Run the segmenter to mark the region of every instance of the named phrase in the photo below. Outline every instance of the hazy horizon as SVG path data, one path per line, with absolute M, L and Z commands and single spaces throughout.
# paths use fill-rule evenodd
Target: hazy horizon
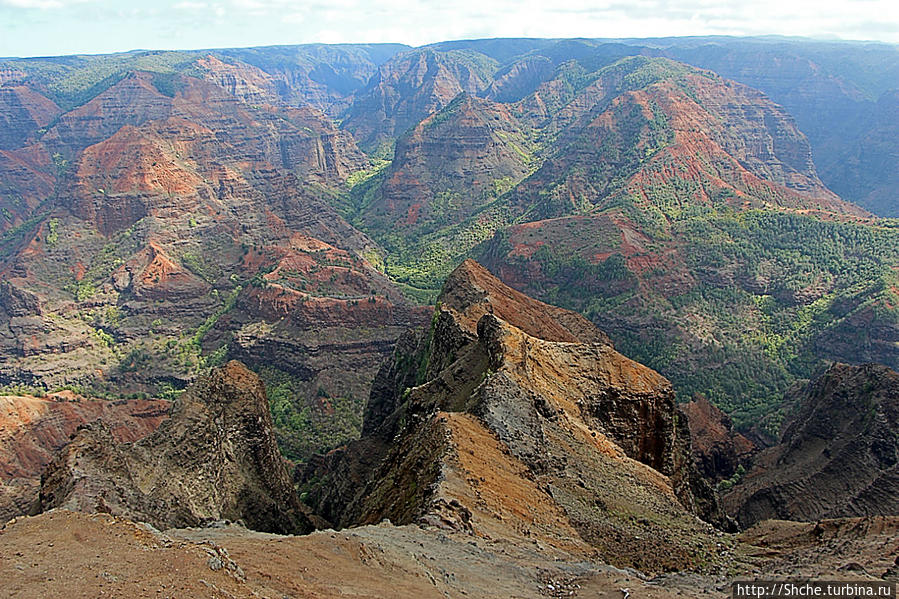
M 405 44 L 401 42 L 312 42 L 278 43 L 255 45 L 228 45 L 197 47 L 165 47 L 151 48 L 139 47 L 103 52 L 74 52 L 59 54 L 38 54 L 25 56 L 7 55 L 0 55 L 0 60 L 20 60 L 64 57 L 73 56 L 99 56 L 148 52 L 197 52 L 233 49 L 326 45 L 332 46 L 375 45 L 399 45 L 414 49 L 447 42 L 471 42 L 493 40 L 534 39 L 579 39 L 609 43 L 633 41 L 651 43 L 655 40 L 682 39 L 726 39 L 803 41 L 825 43 L 878 44 L 890 46 L 899 46 L 899 44 L 877 40 L 830 38 L 826 37 L 791 36 L 775 34 L 766 35 L 699 35 L 607 38 L 568 37 L 508 36 L 481 38 L 449 38 L 418 45 Z
M 9 58 L 118 53 L 139 50 L 164 51 L 328 43 L 395 43 L 416 46 L 451 40 L 501 38 L 575 38 L 608 39 L 723 36 L 740 37 L 778 36 L 801 37 L 822 41 L 865 41 L 899 44 L 899 6 L 884 0 L 820 3 L 804 0 L 782 1 L 762 0 L 751 5 L 735 1 L 690 0 L 674 4 L 659 0 L 589 2 L 581 0 L 546 7 L 543 2 L 502 0 L 489 6 L 470 0 L 462 0 L 451 5 L 427 1 L 408 5 L 398 0 L 386 0 L 376 4 L 349 0 L 298 3 L 290 0 L 222 0 L 218 1 L 164 0 L 157 2 L 136 1 L 123 8 L 112 0 L 0 0 L 0 56 Z

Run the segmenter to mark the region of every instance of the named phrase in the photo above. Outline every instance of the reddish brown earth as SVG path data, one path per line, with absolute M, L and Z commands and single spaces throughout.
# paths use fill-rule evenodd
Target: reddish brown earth
M 874 361 L 896 367 L 897 318 L 889 295 L 872 283 L 861 295 L 844 288 L 840 277 L 823 271 L 801 285 L 782 285 L 789 271 L 806 272 L 790 260 L 764 261 L 765 231 L 741 237 L 738 223 L 766 211 L 807 230 L 801 237 L 785 235 L 814 266 L 823 262 L 813 257 L 823 220 L 837 221 L 849 231 L 865 224 L 866 212 L 836 196 L 822 184 L 811 161 L 810 145 L 787 112 L 756 91 L 709 73 L 633 56 L 590 75 L 595 80 L 574 91 L 560 73 L 516 104 L 519 121 L 553 134 L 552 150 L 543 152 L 540 167 L 503 197 L 523 215 L 475 250 L 477 258 L 509 284 L 533 296 L 585 313 L 624 349 L 667 375 L 684 395 L 703 392 L 735 413 L 756 410 L 761 403 L 774 405 L 796 376 L 808 376 L 807 364 L 823 360 Z M 833 325 L 814 323 L 803 331 L 804 338 L 788 333 L 785 340 L 802 359 L 783 359 L 763 346 L 773 337 L 768 313 L 759 309 L 766 295 L 773 296 L 779 321 L 792 322 L 797 311 L 821 298 L 854 297 L 833 310 Z M 769 372 L 766 383 L 777 390 L 748 399 L 733 382 L 755 368 Z M 748 246 L 748 254 L 730 250 L 731 241 Z M 782 274 L 765 277 L 764 270 L 774 265 Z M 887 281 L 893 279 L 889 265 L 880 270 Z M 744 331 L 765 331 L 755 338 Z M 640 75 L 640 85 L 626 83 Z M 751 418 L 741 415 L 739 426 Z
M 288 356 L 279 367 L 304 386 L 300 399 L 308 403 L 319 389 L 361 405 L 368 382 L 400 330 L 422 320 L 380 269 L 420 299 L 475 245 L 506 225 L 511 248 L 495 248 L 483 258 L 507 280 L 535 294 L 569 283 L 543 270 L 541 251 L 556 250 L 599 267 L 620 255 L 633 278 L 586 277 L 582 297 L 634 294 L 672 297 L 692 292 L 700 274 L 689 267 L 690 251 L 661 217 L 650 227 L 640 214 L 716 205 L 844 216 L 857 213 L 820 184 L 807 142 L 786 112 L 752 89 L 672 61 L 635 56 L 617 62 L 602 52 L 585 62 L 588 43 L 559 43 L 558 54 L 514 57 L 472 42 L 479 50 L 431 47 L 395 54 L 400 48 L 322 47 L 235 50 L 192 55 L 172 72 L 155 73 L 132 65 L 97 86 L 54 107 L 60 84 L 14 68 L 4 72 L 4 105 L 17 123 L 16 147 L 0 148 L 1 229 L 27 225 L 2 240 L 0 273 L 18 289 L 37 295 L 43 314 L 0 315 L 0 382 L 54 387 L 73 384 L 107 390 L 155 392 L 188 384 L 208 361 L 237 356 L 256 367 L 277 354 Z M 692 351 L 716 336 L 690 315 L 681 331 L 670 317 L 658 326 Z M 354 355 L 338 368 L 360 364 L 346 386 L 324 365 L 340 348 Z M 657 328 L 644 312 L 615 331 L 616 335 Z M 891 351 L 894 328 L 877 323 L 877 355 Z M 294 248 L 294 236 L 316 240 L 335 249 L 322 252 Z M 534 40 L 514 42 L 518 49 L 543 46 Z M 599 210 L 630 201 L 632 210 Z M 378 152 L 370 158 L 359 150 L 357 142 Z M 843 334 L 823 342 L 835 348 Z
M 345 125 L 364 148 L 375 148 L 381 143 L 397 136 L 447 105 L 462 92 L 474 95 L 489 85 L 488 74 L 463 56 L 454 55 L 425 48 L 401 54 L 380 67 L 364 89 L 359 91 L 350 111 Z
M 20 225 L 30 218 L 32 211 L 44 200 L 52 194 L 56 181 L 52 172 L 53 163 L 50 155 L 44 147 L 37 144 L 33 144 L 14 150 L 0 150 L 0 170 L 3 174 L 4 183 L 0 191 L 0 198 L 6 211 L 0 219 L 0 229 L 5 231 Z
M 0 573 L 11 596 L 26 598 L 75 598 L 155 596 L 169 598 L 194 596 L 282 598 L 286 596 L 318 599 L 337 596 L 359 598 L 452 596 L 541 598 L 546 597 L 621 598 L 626 588 L 630 596 L 657 599 L 680 597 L 730 597 L 732 580 L 762 579 L 766 576 L 831 580 L 837 572 L 842 580 L 873 581 L 896 580 L 897 520 L 887 518 L 828 520 L 816 525 L 769 520 L 742 534 L 730 574 L 722 578 L 685 573 L 669 574 L 651 579 L 633 570 L 620 570 L 597 561 L 549 555 L 534 547 L 498 539 L 482 539 L 462 533 L 414 526 L 367 526 L 338 532 L 324 531 L 301 537 L 267 535 L 236 528 L 171 530 L 164 533 L 106 514 L 85 514 L 56 510 L 36 517 L 20 518 L 0 529 Z
M 444 226 L 424 264 L 453 259 L 506 224 L 517 223 L 485 250 L 506 279 L 536 293 L 572 283 L 546 253 L 558 251 L 597 276 L 570 275 L 586 299 L 635 294 L 621 312 L 633 316 L 643 298 L 681 298 L 702 282 L 753 289 L 760 280 L 734 281 L 736 266 L 690 270 L 691 251 L 673 225 L 692 208 L 760 209 L 843 220 L 868 217 L 827 191 L 815 174 L 808 143 L 787 114 L 761 94 L 703 71 L 638 57 L 615 64 L 560 61 L 584 44 L 569 41 L 564 52 L 551 58 L 534 54 L 501 71 L 502 55 L 429 47 L 394 57 L 363 88 L 356 75 L 376 71 L 371 62 L 347 68 L 334 61 L 265 70 L 215 53 L 190 61 L 189 76 L 130 71 L 92 99 L 63 114 L 42 92 L 17 85 L 25 73 L 1 70 L 2 105 L 15 129 L 0 137 L 0 188 L 5 230 L 0 257 L 0 383 L 104 385 L 118 393 L 185 386 L 207 366 L 232 355 L 286 373 L 322 414 L 332 414 L 339 398 L 360 403 L 382 357 L 389 357 L 372 388 L 361 440 L 311 461 L 297 477 L 311 502 L 336 525 L 399 522 L 301 537 L 271 537 L 227 527 L 159 534 L 120 519 L 55 511 L 16 522 L 0 532 L 0 569 L 19 594 L 84 595 L 363 596 L 612 596 L 727 595 L 729 575 L 894 576 L 896 525 L 892 518 L 832 519 L 814 525 L 765 521 L 739 538 L 715 531 L 695 515 L 722 524 L 711 489 L 693 475 L 688 424 L 713 470 L 740 460 L 744 444 L 712 408 L 699 405 L 697 423 L 677 414 L 669 380 L 614 351 L 606 336 L 578 315 L 541 304 L 507 288 L 473 262 L 452 275 L 429 327 L 392 342 L 404 328 L 427 321 L 378 269 L 395 259 L 338 215 L 333 205 L 362 222 L 366 209 L 383 210 L 375 235 Z M 100 423 L 81 431 L 47 478 L 45 504 L 118 511 L 166 526 L 278 513 L 279 507 L 302 512 L 276 449 L 263 388 L 250 373 L 230 364 L 231 377 L 254 401 L 230 411 L 184 392 L 177 422 L 135 444 L 120 445 Z M 855 516 L 892 503 L 895 460 L 890 403 L 880 402 L 868 421 L 803 418 L 757 478 L 778 508 L 816 519 L 838 504 Z M 867 305 L 833 330 L 824 353 L 858 354 L 853 330 L 877 330 L 877 350 L 894 357 L 895 322 L 879 320 L 880 304 Z M 696 371 L 690 351 L 722 333 L 689 308 L 666 322 L 686 323 L 675 355 Z M 382 159 L 396 142 L 395 162 L 367 182 L 363 197 L 344 193 L 348 176 L 372 166 L 347 131 Z M 667 330 L 654 311 L 623 322 L 620 328 L 655 339 Z M 203 380 L 198 387 L 231 405 L 228 382 Z M 818 282 L 788 294 L 800 304 L 819 297 Z M 812 468 L 814 483 L 783 480 Z M 352 102 L 342 130 L 329 121 Z M 833 463 L 860 465 L 832 477 Z M 609 305 L 589 306 L 606 318 Z M 851 485 L 851 497 L 832 494 Z
M 640 576 L 597 563 L 558 560 L 526 546 L 520 547 L 500 539 L 486 541 L 463 534 L 416 527 L 371 526 L 338 532 L 324 531 L 301 537 L 282 537 L 249 532 L 241 529 L 193 529 L 159 533 L 132 522 L 102 514 L 90 515 L 56 511 L 33 518 L 20 519 L 0 530 L 0 571 L 8 591 L 17 597 L 121 597 L 154 596 L 169 598 L 191 596 L 282 598 L 286 596 L 319 599 L 338 596 L 355 598 L 465 596 L 491 598 L 524 597 L 621 597 L 623 587 L 639 596 L 653 598 L 718 596 L 709 583 L 681 583 L 677 589 L 667 589 Z
M 691 401 L 678 407 L 688 417 L 693 453 L 701 472 L 708 478 L 716 482 L 733 475 L 739 466 L 749 467 L 753 454 L 759 450 L 748 438 L 733 430 L 729 417 L 709 402 L 705 397 L 700 396 Z
M 757 548 L 752 553 L 769 562 L 761 566 L 761 572 L 775 576 L 794 576 L 798 574 L 820 578 L 833 577 L 835 573 L 852 580 L 885 580 L 896 584 L 899 580 L 899 520 L 894 516 L 873 516 L 862 518 L 824 519 L 812 523 L 766 520 L 755 525 L 739 536 L 741 541 Z
M 710 527 L 690 512 L 720 520 L 712 491 L 695 477 L 689 453 L 689 433 L 678 425 L 670 383 L 655 372 L 618 354 L 599 331 L 580 316 L 534 301 L 504 286 L 480 265 L 467 260 L 448 279 L 429 330 L 400 340 L 392 361 L 381 368 L 369 399 L 362 439 L 309 464 L 301 476 L 308 502 L 331 522 L 344 526 L 390 521 L 401 524 L 416 522 L 467 531 L 486 538 L 505 537 L 557 550 L 597 555 L 612 564 L 657 572 L 686 568 L 719 568 L 721 556 Z
M 64 392 L 52 397 L 41 398 L 14 396 L 0 396 L 0 521 L 26 513 L 37 498 L 41 472 L 57 451 L 65 445 L 80 426 L 99 419 L 105 422 L 116 440 L 122 442 L 135 442 L 155 430 L 168 416 L 169 402 L 160 400 L 141 400 L 113 401 L 86 399 Z

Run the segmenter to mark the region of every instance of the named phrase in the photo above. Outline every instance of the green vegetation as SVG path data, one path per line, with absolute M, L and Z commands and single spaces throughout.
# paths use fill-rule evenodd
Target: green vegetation
M 490 204 L 461 223 L 448 226 L 415 238 L 397 233 L 388 233 L 377 238 L 388 252 L 385 262 L 385 272 L 396 282 L 421 292 L 420 297 L 434 298 L 451 270 L 469 255 L 477 245 L 489 239 L 502 227 L 512 223 L 510 212 L 505 204 L 499 200 Z
M 310 381 L 306 381 L 276 368 L 267 366 L 259 368 L 257 372 L 265 383 L 279 446 L 283 454 L 291 460 L 304 462 L 314 453 L 324 453 L 359 436 L 362 424 L 362 402 L 353 398 L 332 397 L 325 388 Z
M 183 393 L 184 389 L 180 389 L 168 382 L 163 382 L 158 385 L 156 390 L 155 397 L 169 401 L 174 401 Z
M 185 80 L 181 74 L 174 72 L 158 72 L 153 74 L 153 85 L 160 93 L 168 97 L 173 97 L 185 87 Z
M 25 72 L 32 83 L 46 88 L 49 97 L 64 109 L 70 109 L 81 105 L 120 81 L 131 71 L 147 71 L 155 74 L 154 83 L 162 94 L 172 93 L 177 85 L 173 74 L 179 72 L 193 73 L 191 62 L 202 56 L 201 52 L 134 51 L 126 53 L 90 56 L 74 56 L 3 60 L 4 67 Z
M 194 347 L 199 355 L 202 341 L 206 335 L 215 325 L 218 320 L 224 315 L 232 310 L 236 304 L 239 293 L 242 291 L 243 287 L 238 284 L 229 294 L 223 303 L 221 307 L 208 317 L 196 330 L 190 341 L 190 345 Z
M 70 166 L 69 162 L 62 154 L 57 152 L 52 155 L 52 159 L 54 166 L 56 176 L 57 180 L 62 179 L 67 173 Z
M 390 165 L 390 161 L 385 159 L 374 159 L 371 168 L 357 171 L 348 176 L 346 182 L 346 186 L 351 189 L 378 174 Z
M 205 281 L 209 283 L 214 283 L 221 274 L 220 270 L 215 263 L 210 261 L 200 254 L 188 250 L 181 255 L 181 261 L 184 266 Z
M 0 396 L 27 396 L 42 397 L 46 396 L 49 391 L 46 387 L 42 386 L 27 385 L 20 383 L 1 385 L 0 388 Z
M 899 300 L 895 293 L 899 260 L 899 234 L 894 229 L 818 219 L 811 216 L 765 211 L 741 211 L 723 208 L 679 208 L 668 213 L 669 232 L 646 255 L 662 254 L 676 241 L 687 264 L 672 264 L 636 275 L 620 251 L 601 262 L 589 261 L 563 244 L 543 244 L 531 259 L 540 264 L 541 279 L 539 285 L 541 299 L 583 312 L 611 335 L 620 351 L 670 377 L 682 399 L 701 392 L 731 415 L 739 428 L 759 424 L 775 433 L 783 417 L 780 408 L 784 392 L 793 381 L 814 376 L 823 366 L 820 356 L 848 330 L 856 334 L 857 359 L 876 359 L 875 354 L 865 354 L 871 332 L 845 323 L 867 309 L 884 323 L 899 324 Z M 692 281 L 678 293 L 670 294 L 670 277 L 683 268 Z M 483 250 L 506 256 L 500 237 Z M 511 257 L 512 265 L 523 260 Z
M 215 367 L 223 365 L 228 360 L 228 344 L 226 343 L 203 357 L 203 365 L 207 367 Z
M 59 226 L 59 218 L 51 218 L 48 222 L 48 233 L 46 238 L 46 242 L 47 246 L 51 248 L 56 245 L 59 240 L 59 234 L 58 230 Z
M 499 65 L 497 61 L 477 51 L 465 49 L 456 49 L 445 52 L 449 62 L 455 65 L 463 65 L 472 71 L 474 75 L 483 81 L 489 81 L 497 70 Z
M 65 287 L 65 290 L 72 294 L 76 301 L 80 303 L 92 297 L 96 292 L 96 287 L 93 282 L 83 279 L 81 280 L 76 280 Z
M 723 480 L 717 484 L 717 488 L 719 492 L 725 492 L 729 490 L 734 486 L 740 483 L 745 475 L 746 471 L 743 465 L 739 464 L 736 469 L 735 473 L 728 479 Z
M 116 342 L 114 337 L 102 329 L 101 328 L 93 329 L 93 335 L 106 347 L 114 352 L 115 352 L 116 348 Z

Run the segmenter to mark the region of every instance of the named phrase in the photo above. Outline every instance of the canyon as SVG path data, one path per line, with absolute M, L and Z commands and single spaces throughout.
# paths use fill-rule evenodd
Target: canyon
M 357 596 L 729 596 L 731 581 L 766 574 L 895 582 L 899 574 L 896 407 L 899 360 L 899 242 L 895 121 L 899 50 L 891 45 L 785 39 L 708 37 L 643 40 L 455 40 L 414 48 L 397 44 L 340 44 L 0 60 L 0 525 L 0 571 L 17 596 L 196 595 L 296 597 Z

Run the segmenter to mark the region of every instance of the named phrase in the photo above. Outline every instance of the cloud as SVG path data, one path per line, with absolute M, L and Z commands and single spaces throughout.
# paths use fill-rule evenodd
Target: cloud
M 4 8 L 28 10 L 39 10 L 43 11 L 60 9 L 73 8 L 80 5 L 97 3 L 100 0 L 0 0 L 0 8 Z
M 743 35 L 771 34 L 883 39 L 899 42 L 899 34 L 883 22 L 899 22 L 895 0 L 860 0 L 828 3 L 814 0 L 685 0 L 676 3 L 665 0 L 565 0 L 548 3 L 542 0 L 498 0 L 487 3 L 482 0 L 428 1 L 384 0 L 374 3 L 355 0 L 315 0 L 300 3 L 287 0 L 229 0 L 234 10 L 251 9 L 279 15 L 302 14 L 301 29 L 295 32 L 307 41 L 398 41 L 415 45 L 456 38 L 518 36 L 553 37 L 641 37 L 714 34 Z
M 184 11 L 204 11 L 209 10 L 210 6 L 207 2 L 181 1 L 173 5 L 173 9 Z
M 66 4 L 59 0 L 0 0 L 0 6 L 27 9 L 39 9 L 43 10 L 50 9 L 61 8 Z

